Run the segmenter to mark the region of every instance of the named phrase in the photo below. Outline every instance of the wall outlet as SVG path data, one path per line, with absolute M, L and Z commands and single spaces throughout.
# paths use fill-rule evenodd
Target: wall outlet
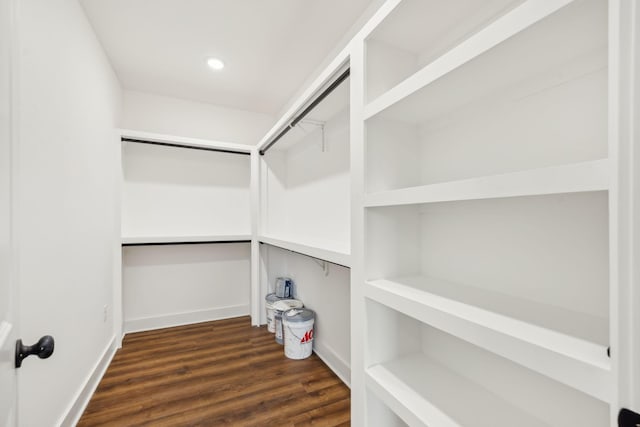
M 104 305 L 103 310 L 103 322 L 107 322 L 108 317 L 109 305 Z

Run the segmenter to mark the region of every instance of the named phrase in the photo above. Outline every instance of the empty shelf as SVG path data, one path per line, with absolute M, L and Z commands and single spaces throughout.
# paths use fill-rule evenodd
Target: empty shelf
M 555 194 L 607 190 L 609 171 L 607 158 L 599 160 L 559 166 L 541 168 L 511 173 L 413 187 L 373 193 L 365 196 L 365 206 L 370 207 L 468 200 Z
M 604 319 L 506 295 L 436 279 L 421 276 L 388 280 L 382 279 L 367 282 L 365 286 L 366 297 L 432 326 L 522 365 L 601 400 L 609 401 L 611 397 L 611 363 L 607 355 L 606 334 L 608 322 Z
M 534 40 L 544 42 L 545 38 L 539 34 L 550 30 L 533 25 L 573 2 L 569 0 L 554 0 L 544 2 L 528 1 L 505 14 L 452 49 L 377 98 L 365 106 L 364 113 L 365 119 L 369 119 L 423 88 L 435 82 L 464 65 L 479 57 L 513 37 L 522 33 Z M 574 51 L 580 51 L 590 48 L 590 39 L 575 41 Z M 496 68 L 494 83 L 506 80 L 505 73 L 499 73 L 500 69 Z M 523 54 L 517 50 L 523 48 L 516 45 L 514 52 L 510 52 L 511 55 Z M 546 52 L 552 62 L 555 52 Z M 532 56 L 528 56 L 519 62 L 523 65 Z M 527 46 L 527 50 L 535 50 L 531 47 Z
M 349 253 L 313 244 L 296 242 L 289 240 L 281 239 L 265 236 L 260 236 L 260 242 L 288 250 L 343 266 L 350 267 L 351 262 L 351 258 Z
M 542 421 L 537 419 L 484 388 L 442 366 L 423 355 L 412 355 L 370 367 L 366 372 L 366 384 L 377 396 L 410 426 L 457 427 L 467 426 L 482 427 L 514 426 L 525 427 L 539 427 L 547 425 Z

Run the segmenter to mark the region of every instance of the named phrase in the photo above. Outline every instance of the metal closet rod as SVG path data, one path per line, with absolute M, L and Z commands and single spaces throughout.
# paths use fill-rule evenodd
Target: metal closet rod
M 126 142 L 140 143 L 145 144 L 181 148 L 197 150 L 210 151 L 227 153 L 243 155 L 250 155 L 250 152 L 237 151 L 229 149 L 214 148 L 210 147 L 205 147 L 191 146 L 172 143 L 161 142 L 138 139 L 133 138 L 121 137 L 121 141 Z
M 181 245 L 192 245 L 215 244 L 220 244 L 243 243 L 250 243 L 251 240 L 214 240 L 210 241 L 187 241 L 165 242 L 151 242 L 129 243 L 122 243 L 122 247 L 137 246 L 158 246 Z
M 264 155 L 268 149 L 272 147 L 275 143 L 288 133 L 290 129 L 294 127 L 310 112 L 332 92 L 345 80 L 350 76 L 350 68 L 347 68 L 344 72 L 311 102 L 303 111 L 293 118 L 291 122 L 263 148 L 259 151 L 260 155 Z

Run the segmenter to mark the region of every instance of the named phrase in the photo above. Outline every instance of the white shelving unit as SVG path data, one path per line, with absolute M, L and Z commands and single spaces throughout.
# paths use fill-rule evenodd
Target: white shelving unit
M 606 346 L 579 337 L 605 332 L 608 325 L 600 318 L 557 308 L 479 289 L 424 277 L 414 277 L 394 280 L 380 280 L 368 282 L 365 288 L 367 298 L 392 308 L 424 323 L 431 325 L 485 349 L 515 361 L 535 371 L 546 375 L 602 400 L 608 400 L 611 396 L 611 365 Z M 508 315 L 496 313 L 498 312 L 510 311 Z M 485 307 L 497 307 L 496 312 Z
M 626 313 L 620 307 L 620 279 L 619 242 L 620 174 L 618 119 L 621 88 L 618 81 L 621 60 L 628 60 L 629 51 L 621 51 L 619 35 L 624 0 L 511 0 L 428 2 L 417 0 L 396 0 L 387 2 L 353 42 L 352 49 L 352 143 L 353 196 L 352 201 L 352 346 L 363 350 L 353 351 L 353 381 L 352 412 L 354 425 L 505 426 L 615 425 L 625 369 L 619 353 Z M 581 420 L 567 418 L 568 412 Z
M 261 241 L 339 264 L 349 266 L 350 230 L 349 112 L 349 79 L 342 83 L 261 157 Z
M 366 69 L 367 73 L 366 90 L 366 100 L 372 102 L 390 89 L 394 87 L 455 46 L 462 40 L 479 31 L 486 25 L 522 2 L 522 0 L 491 0 L 480 3 L 472 0 L 458 1 L 438 5 L 438 13 L 433 13 L 432 6 L 424 2 L 403 2 L 399 7 L 395 7 L 400 1 L 392 2 L 392 8 L 382 22 L 375 26 L 374 32 L 367 35 Z M 505 36 L 497 33 L 497 39 Z
M 526 2 L 472 37 L 479 37 L 487 31 L 503 35 L 506 39 L 489 50 L 460 43 L 456 48 L 468 54 L 468 60 L 456 62 L 443 55 L 365 107 L 367 134 L 367 193 L 527 171 L 554 166 L 559 167 L 607 159 L 607 2 L 554 1 L 549 2 Z M 521 30 L 510 37 L 499 24 L 508 19 L 516 21 L 509 26 Z M 543 15 L 567 3 L 571 3 L 544 19 Z M 424 74 L 436 65 L 441 72 L 437 75 Z M 543 7 L 535 18 L 529 9 Z M 527 25 L 518 25 L 525 18 Z M 393 137 L 395 144 L 387 143 Z
M 129 332 L 250 314 L 252 245 L 257 245 L 253 238 L 251 199 L 251 157 L 255 148 L 244 145 L 122 130 L 122 211 L 121 215 L 122 241 L 122 269 L 123 331 Z
M 172 236 L 251 235 L 250 218 L 250 155 L 246 147 L 239 147 L 237 151 L 230 151 L 237 146 L 228 143 L 217 146 L 212 142 L 208 144 L 200 141 L 198 145 L 190 139 L 188 145 L 179 138 L 163 139 L 158 136 L 128 132 L 124 135 L 136 135 L 123 137 L 122 232 L 124 237 L 161 238 Z
M 393 412 L 408 425 L 431 426 L 542 426 L 569 425 L 573 422 L 583 425 L 606 425 L 609 416 L 607 404 L 524 368 L 510 360 L 481 349 L 461 339 L 377 303 L 371 303 L 368 309 L 372 315 L 369 347 L 377 353 L 365 371 L 365 381 L 368 391 L 381 401 L 389 412 Z M 371 425 L 390 425 L 376 423 L 376 419 L 370 419 Z M 580 411 L 566 409 L 579 407 Z M 551 400 L 548 394 L 554 394 Z
M 495 414 L 499 414 L 505 425 L 532 426 L 546 426 L 546 424 L 489 392 L 485 389 L 424 356 L 410 355 L 385 364 L 376 365 L 367 370 L 367 386 L 384 401 L 390 403 L 394 410 L 407 420 L 409 425 L 461 427 L 466 425 L 485 426 L 495 426 Z M 464 401 L 465 409 L 454 408 L 456 402 Z M 399 396 L 408 396 L 407 400 L 399 400 Z M 451 409 L 451 412 L 444 412 L 443 408 Z
M 258 146 L 260 179 L 260 221 L 256 240 L 262 243 L 258 252 L 260 285 L 257 298 L 253 300 L 260 310 L 261 324 L 267 320 L 264 314 L 264 296 L 274 291 L 275 278 L 285 276 L 294 280 L 294 296 L 315 312 L 315 329 L 313 350 L 348 386 L 351 382 L 350 309 L 351 223 L 350 126 L 350 82 L 348 78 L 348 59 L 343 51 L 325 70 L 277 125 L 269 132 Z M 272 144 L 272 140 L 286 131 L 284 136 Z

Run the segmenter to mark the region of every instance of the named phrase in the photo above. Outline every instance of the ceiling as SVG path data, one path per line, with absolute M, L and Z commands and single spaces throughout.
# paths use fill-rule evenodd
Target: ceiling
M 80 0 L 124 88 L 134 90 L 270 114 L 278 114 L 352 28 L 374 0 Z M 213 72 L 206 65 L 206 59 L 211 56 L 221 58 L 227 64 L 222 71 Z

